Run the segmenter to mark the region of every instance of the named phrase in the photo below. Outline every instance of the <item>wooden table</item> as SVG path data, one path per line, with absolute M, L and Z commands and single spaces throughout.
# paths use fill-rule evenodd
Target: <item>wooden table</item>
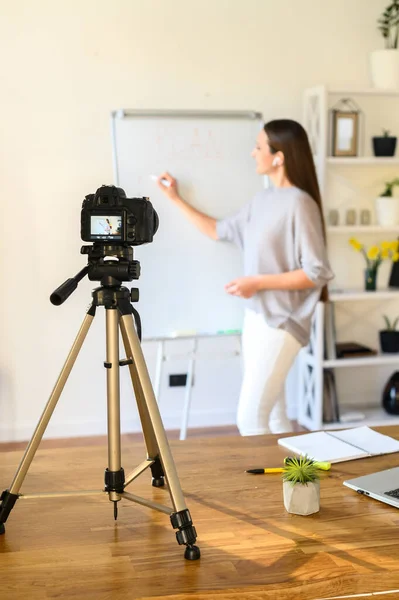
M 276 445 L 277 435 L 242 438 L 237 436 L 172 441 L 171 445 L 188 505 L 197 529 L 202 556 L 199 562 L 184 561 L 182 547 L 178 546 L 167 515 L 124 501 L 120 502 L 118 522 L 114 523 L 112 506 L 106 495 L 67 499 L 63 498 L 18 500 L 6 524 L 6 534 L 0 537 L 0 600 L 40 599 L 111 600 L 161 597 L 170 600 L 244 600 L 248 599 L 309 600 L 399 589 L 399 510 L 359 495 L 342 485 L 342 480 L 399 465 L 399 454 L 352 461 L 335 465 L 321 482 L 321 512 L 309 517 L 292 516 L 283 509 L 281 475 L 250 475 L 243 472 L 248 468 L 280 465 L 287 452 Z M 92 440 L 90 444 L 72 440 L 63 447 L 54 448 L 44 441 L 32 465 L 21 492 L 101 488 L 108 454 L 103 440 Z M 22 450 L 0 453 L 0 491 L 8 486 L 22 456 Z M 127 472 L 145 457 L 142 443 L 123 436 L 123 466 Z M 128 490 L 151 498 L 158 502 L 170 504 L 166 490 L 152 488 L 146 472 Z M 376 429 L 399 439 L 399 430 L 397 426 Z M 398 592 L 381 596 L 386 600 L 399 598 Z

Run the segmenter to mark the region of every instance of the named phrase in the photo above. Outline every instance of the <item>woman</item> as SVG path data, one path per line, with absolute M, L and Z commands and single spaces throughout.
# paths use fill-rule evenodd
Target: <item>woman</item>
M 319 299 L 326 299 L 327 291 L 325 285 L 334 277 L 328 262 L 325 243 L 325 231 L 320 193 L 310 146 L 306 132 L 300 124 L 291 120 L 275 120 L 266 124 L 259 134 L 252 155 L 256 162 L 256 170 L 259 175 L 267 175 L 272 183 L 271 187 L 260 192 L 236 214 L 221 220 L 217 220 L 193 208 L 180 197 L 176 180 L 166 172 L 157 179 L 159 187 L 203 233 L 216 240 L 233 242 L 243 250 L 245 276 L 236 278 L 225 286 L 227 293 L 246 299 L 246 306 L 242 338 L 244 373 L 237 414 L 237 426 L 242 436 L 293 431 L 287 416 L 285 402 L 285 380 L 298 351 L 309 342 L 312 315 Z

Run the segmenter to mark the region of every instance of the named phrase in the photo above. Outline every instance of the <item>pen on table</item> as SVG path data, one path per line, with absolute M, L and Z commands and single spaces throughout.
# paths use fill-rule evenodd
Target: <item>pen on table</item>
M 286 468 L 260 468 L 258 469 L 254 469 L 246 470 L 247 473 L 256 474 L 279 473 L 284 472 Z M 317 462 L 317 461 L 313 464 L 319 469 L 326 470 L 330 470 L 331 466 L 331 463 L 327 462 Z M 289 460 L 285 459 L 285 464 L 289 464 Z M 290 458 L 289 456 L 288 459 Z
M 285 471 L 285 469 L 283 468 L 265 468 L 261 469 L 254 469 L 246 470 L 247 473 L 257 474 L 272 473 L 281 473 Z

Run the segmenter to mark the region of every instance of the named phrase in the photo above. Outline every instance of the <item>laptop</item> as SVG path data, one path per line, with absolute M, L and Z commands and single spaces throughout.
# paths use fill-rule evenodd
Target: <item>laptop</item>
M 347 481 L 343 481 L 344 485 L 360 493 L 370 497 L 395 507 L 399 509 L 399 467 L 397 467 L 360 477 Z

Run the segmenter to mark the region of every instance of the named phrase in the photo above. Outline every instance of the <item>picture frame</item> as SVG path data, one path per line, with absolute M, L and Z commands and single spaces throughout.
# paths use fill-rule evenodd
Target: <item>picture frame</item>
M 354 157 L 358 156 L 359 120 L 359 112 L 355 111 L 339 110 L 332 110 L 332 156 L 341 157 Z

